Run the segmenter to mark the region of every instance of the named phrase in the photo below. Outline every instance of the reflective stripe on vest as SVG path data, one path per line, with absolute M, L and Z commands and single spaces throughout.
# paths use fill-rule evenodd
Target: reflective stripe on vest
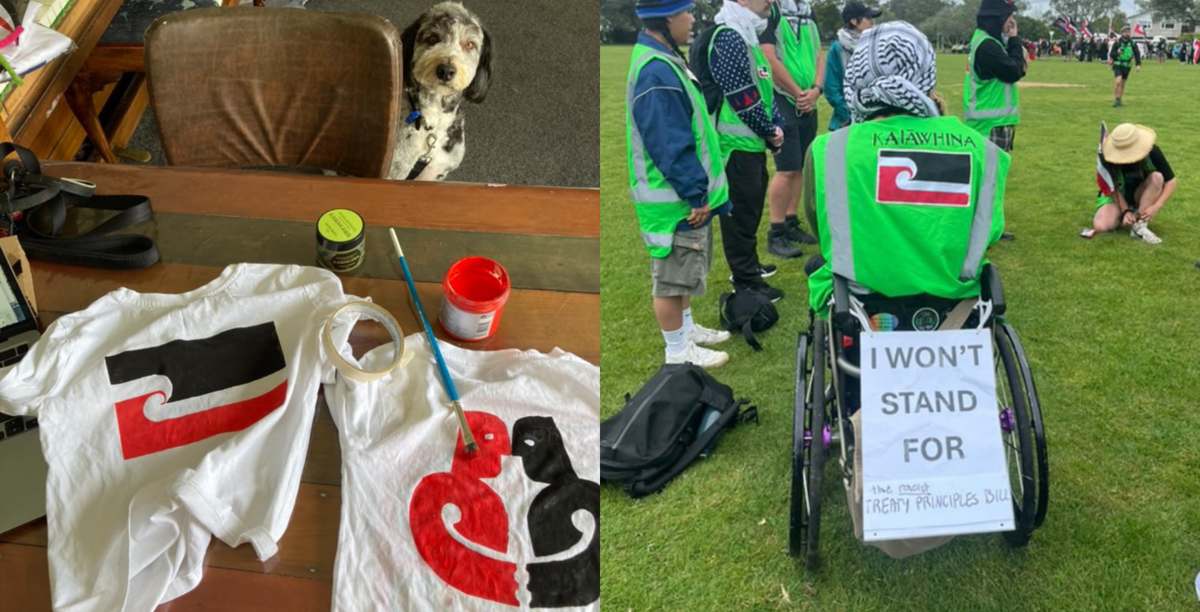
M 981 87 L 980 80 L 975 73 L 974 60 L 977 48 L 986 40 L 996 40 L 981 30 L 977 29 L 972 39 L 970 52 L 968 60 L 967 93 L 963 116 L 964 122 L 974 120 L 1002 118 L 1012 116 L 1019 116 L 1019 104 L 1014 101 L 1014 84 L 1007 83 L 994 79 L 990 79 L 982 86 L 991 87 L 1002 87 L 1004 94 L 1004 103 L 1001 107 L 989 109 L 979 110 L 978 92 Z
M 643 139 L 632 115 L 636 82 L 641 69 L 651 61 L 661 59 L 671 66 L 692 106 L 691 126 L 700 163 L 708 180 L 708 204 L 714 208 L 727 203 L 728 187 L 716 132 L 708 115 L 704 100 L 692 82 L 686 65 L 672 55 L 644 45 L 636 45 L 634 49 L 627 86 L 627 114 L 628 162 L 630 172 L 632 200 L 637 210 L 642 238 L 654 257 L 664 257 L 669 254 L 676 225 L 690 214 L 690 204 L 681 198 L 664 178 L 655 177 L 653 184 L 649 175 L 654 163 L 647 156 Z
M 829 136 L 829 140 L 826 147 L 824 180 L 826 217 L 831 240 L 832 272 L 849 280 L 856 281 L 854 266 L 846 172 L 846 152 L 850 130 L 838 130 Z
M 858 281 L 855 274 L 853 244 L 850 219 L 850 206 L 847 185 L 847 147 L 850 130 L 843 129 L 830 133 L 825 152 L 823 188 L 826 220 L 830 237 L 831 265 L 833 273 L 852 281 Z M 970 236 L 959 279 L 964 281 L 975 279 L 988 243 L 988 238 L 992 227 L 997 181 L 999 148 L 989 142 L 985 142 L 987 153 L 984 173 L 972 221 Z
M 988 141 L 985 144 L 987 155 L 981 187 L 973 218 L 967 252 L 959 279 L 964 281 L 976 279 L 988 242 L 988 237 L 992 227 L 997 181 L 999 147 Z
M 732 150 L 758 152 L 766 150 L 765 140 L 744 123 L 723 96 L 717 116 L 717 131 L 722 137 L 721 143 L 724 155 L 727 159 Z M 751 45 L 742 39 L 752 73 L 752 77 L 760 95 L 760 102 L 768 119 L 773 118 L 774 108 L 774 92 L 770 66 L 758 45 Z M 723 29 L 733 30 L 727 26 L 718 25 L 710 38 L 708 50 L 711 70 L 711 59 L 716 39 Z M 766 73 L 766 77 L 760 77 L 759 71 Z
M 652 234 L 645 232 L 640 232 L 644 242 L 648 245 L 656 247 L 663 247 L 670 248 L 673 243 L 673 238 L 674 234 Z

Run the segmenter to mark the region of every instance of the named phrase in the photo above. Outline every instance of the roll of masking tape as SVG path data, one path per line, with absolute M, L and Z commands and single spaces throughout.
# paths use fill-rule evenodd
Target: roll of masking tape
M 405 365 L 412 359 L 412 353 L 405 351 L 404 337 L 399 324 L 387 310 L 373 303 L 364 301 L 353 301 L 342 305 L 331 314 L 325 324 L 322 336 L 326 355 L 338 371 L 347 378 L 361 382 L 370 382 L 384 377 L 394 369 Z M 364 370 L 348 362 L 333 344 L 332 329 L 335 319 L 342 314 L 355 314 L 378 322 L 386 328 L 391 338 L 394 352 L 394 357 L 391 363 L 381 370 Z

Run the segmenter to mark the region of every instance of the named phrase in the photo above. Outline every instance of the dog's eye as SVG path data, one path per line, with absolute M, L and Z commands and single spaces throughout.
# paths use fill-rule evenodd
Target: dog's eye
M 425 45 L 431 46 L 437 44 L 439 41 L 439 37 L 435 34 L 431 34 L 425 38 Z
M 477 47 L 476 43 L 472 41 L 467 41 L 463 46 L 465 50 L 469 52 L 474 51 Z

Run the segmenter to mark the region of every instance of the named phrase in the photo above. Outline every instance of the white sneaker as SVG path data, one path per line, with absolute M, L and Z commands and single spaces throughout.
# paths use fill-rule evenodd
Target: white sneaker
M 1138 238 L 1149 244 L 1161 244 L 1162 240 L 1148 228 L 1145 221 L 1139 220 L 1133 224 L 1132 228 L 1130 233 L 1131 237 Z
M 724 352 L 711 350 L 698 346 L 694 342 L 689 342 L 686 349 L 680 355 L 672 355 L 668 354 L 666 357 L 666 363 L 671 364 L 678 364 L 688 362 L 707 369 L 713 369 L 725 364 L 728 360 L 728 354 Z
M 694 323 L 689 339 L 692 342 L 698 345 L 710 345 L 722 343 L 730 339 L 732 335 L 728 331 L 709 329 Z

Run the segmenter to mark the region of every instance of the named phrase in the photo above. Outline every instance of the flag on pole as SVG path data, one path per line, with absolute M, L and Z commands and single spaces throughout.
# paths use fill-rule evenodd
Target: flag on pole
M 1067 18 L 1060 16 L 1055 21 L 1053 25 L 1057 28 L 1061 30 L 1065 33 L 1069 33 L 1067 26 Z
M 1102 121 L 1100 129 L 1100 142 L 1098 146 L 1097 177 L 1097 184 L 1102 195 L 1107 196 L 1111 196 L 1115 188 L 1113 178 L 1105 162 L 1103 155 L 1103 143 L 1107 132 L 1105 124 Z
M 1068 16 L 1065 20 L 1065 24 L 1066 30 L 1069 34 L 1074 35 L 1078 35 L 1078 30 L 1071 19 Z
M 1081 27 L 1080 29 L 1085 39 L 1090 40 L 1093 36 L 1093 35 L 1089 28 L 1089 24 L 1088 20 L 1084 19 L 1081 23 Z
M 1134 23 L 1132 29 L 1133 34 L 1144 38 L 1147 36 L 1142 24 L 1140 23 Z

